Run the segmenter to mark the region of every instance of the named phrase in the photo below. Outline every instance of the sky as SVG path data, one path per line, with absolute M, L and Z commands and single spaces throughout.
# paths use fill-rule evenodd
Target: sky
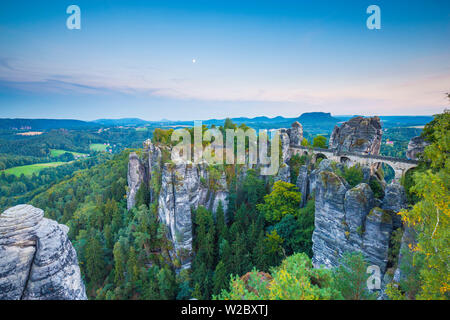
M 0 118 L 65 118 L 87 120 L 106 118 L 138 117 L 147 120 L 188 120 L 233 117 L 275 116 L 296 117 L 305 112 L 321 111 L 339 115 L 429 115 L 439 113 L 450 106 L 444 94 L 450 91 L 450 1 L 391 0 L 387 1 L 363 0 L 323 1 L 207 0 L 119 1 L 91 0 L 49 1 L 1 0 L 0 5 Z M 79 5 L 81 12 L 81 29 L 69 30 L 66 25 L 68 5 Z M 368 5 L 378 5 L 381 13 L 381 29 L 367 29 Z

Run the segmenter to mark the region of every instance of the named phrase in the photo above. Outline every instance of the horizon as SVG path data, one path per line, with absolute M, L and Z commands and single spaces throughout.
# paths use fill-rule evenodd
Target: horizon
M 294 117 L 276 116 L 258 115 L 249 117 L 241 116 L 230 116 L 223 118 L 214 118 L 196 119 L 178 120 L 170 119 L 150 120 L 137 117 L 110 118 L 95 118 L 90 120 L 74 118 L 34 118 L 14 117 L 10 117 L 0 118 L 0 120 L 62 120 L 70 120 L 88 122 L 93 122 L 103 120 L 113 120 L 115 121 L 128 119 L 133 120 L 139 120 L 149 122 L 176 122 L 203 121 L 218 120 L 216 121 L 225 120 L 228 118 L 233 119 L 246 118 L 251 120 L 252 119 L 260 117 L 265 117 L 271 119 L 279 117 L 286 119 L 296 119 L 300 117 L 305 114 L 317 113 L 315 112 L 306 112 Z M 337 118 L 356 117 L 360 116 L 365 117 L 373 117 L 377 116 L 381 118 L 382 117 L 433 117 L 433 114 L 413 115 L 400 114 L 392 115 L 375 115 L 342 114 L 336 115 L 329 113 L 333 117 Z M 328 112 L 318 112 L 323 113 L 328 114 Z
M 324 0 L 312 3 L 305 1 L 197 1 L 116 1 L 109 5 L 85 0 L 54 2 L 46 0 L 30 3 L 23 1 L 3 1 L 0 5 L 0 118 L 68 119 L 84 120 L 136 118 L 158 121 L 162 119 L 179 119 L 169 121 L 190 121 L 196 119 L 252 118 L 258 116 L 294 118 L 309 112 L 324 112 L 368 116 L 427 116 L 439 113 L 449 107 L 446 95 L 450 87 L 450 18 L 450 3 L 446 1 L 423 2 L 417 1 L 376 1 L 381 11 L 381 30 L 368 30 L 366 9 L 373 1 L 347 1 L 343 4 Z M 81 10 L 81 30 L 69 30 L 66 26 L 67 6 L 77 4 Z

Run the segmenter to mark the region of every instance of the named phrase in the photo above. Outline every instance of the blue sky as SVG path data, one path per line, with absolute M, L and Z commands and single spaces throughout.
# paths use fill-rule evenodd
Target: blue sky
M 364 1 L 261 1 L 213 1 L 102 1 L 98 0 L 44 1 L 2 0 L 0 4 L 0 117 L 53 118 L 72 118 L 88 120 L 103 118 L 138 117 L 149 120 L 169 119 L 184 120 L 246 116 L 297 116 L 304 112 L 322 111 L 334 114 L 394 115 L 405 114 L 415 115 L 439 113 L 449 105 L 443 93 L 450 91 L 450 1 Z M 81 9 L 81 30 L 67 30 L 66 25 L 66 7 L 76 3 Z M 369 30 L 366 26 L 366 7 L 376 3 L 381 9 L 381 30 Z

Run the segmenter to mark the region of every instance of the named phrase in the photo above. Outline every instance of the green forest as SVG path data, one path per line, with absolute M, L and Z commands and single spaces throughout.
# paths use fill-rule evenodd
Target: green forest
M 143 184 L 137 194 L 135 207 L 128 211 L 126 201 L 128 156 L 133 151 L 142 156 L 143 149 L 126 149 L 112 153 L 98 152 L 87 158 L 73 161 L 73 154 L 60 152 L 53 157 L 45 152 L 29 156 L 4 153 L 0 158 L 3 168 L 12 167 L 55 160 L 66 161 L 65 165 L 45 169 L 31 176 L 0 173 L 0 205 L 3 210 L 18 203 L 29 203 L 44 210 L 46 216 L 68 226 L 70 238 L 78 254 L 78 260 L 90 299 L 347 299 L 375 299 L 376 295 L 365 289 L 367 263 L 361 254 L 351 253 L 344 256 L 339 267 L 334 269 L 313 268 L 311 263 L 315 205 L 314 195 L 300 208 L 301 194 L 295 185 L 300 166 L 307 164 L 318 167 L 320 160 L 313 164 L 309 162 L 307 156 L 294 156 L 290 159 L 291 181 L 287 182 L 264 179 L 257 170 L 249 169 L 243 179 L 239 179 L 242 168 L 238 165 L 216 166 L 209 168 L 211 181 L 203 181 L 213 187 L 221 173 L 225 171 L 230 191 L 227 210 L 220 204 L 215 213 L 201 206 L 192 210 L 193 248 L 191 269 L 179 269 L 181 262 L 171 256 L 172 244 L 167 238 L 167 227 L 158 220 L 158 201 L 150 202 L 150 188 L 158 194 L 161 186 L 161 175 L 154 174 L 150 186 Z M 407 257 L 405 265 L 399 266 L 409 276 L 402 283 L 389 285 L 386 291 L 390 299 L 448 299 L 448 252 L 449 184 L 450 112 L 437 115 L 421 133 L 431 144 L 426 148 L 419 166 L 402 179 L 402 183 L 406 189 L 410 208 L 399 213 L 405 223 L 418 233 L 417 247 L 402 253 Z M 66 138 L 49 133 L 50 141 L 45 142 L 45 148 L 85 152 L 91 142 L 89 134 L 81 137 L 70 132 Z M 336 172 L 353 187 L 363 180 L 362 168 L 356 165 Z M 170 144 L 170 130 L 155 129 L 153 143 L 161 145 Z M 317 136 L 303 144 L 326 148 L 326 138 Z M 383 191 L 376 179 L 369 183 L 378 198 L 382 198 Z M 417 131 L 395 130 L 402 141 Z M 390 258 L 394 265 L 399 253 L 400 235 L 395 238 L 397 250 Z M 220 130 L 238 127 L 228 119 Z M 21 147 L 33 150 L 26 143 Z M 70 144 L 81 142 L 76 148 Z

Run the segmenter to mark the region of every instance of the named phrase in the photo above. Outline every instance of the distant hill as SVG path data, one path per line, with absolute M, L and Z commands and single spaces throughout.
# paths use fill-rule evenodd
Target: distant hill
M 322 123 L 327 122 L 336 123 L 340 121 L 341 120 L 332 116 L 331 117 L 331 113 L 317 112 L 312 112 L 308 113 L 304 113 L 299 117 L 296 120 L 301 123 L 310 122 L 320 122 Z
M 403 127 L 412 126 L 410 127 L 417 126 L 423 126 L 433 120 L 433 116 L 379 116 L 382 123 L 383 128 Z M 342 121 L 346 121 L 352 118 L 357 116 L 355 115 L 351 116 L 335 116 Z
M 143 120 L 138 118 L 122 118 L 118 119 L 98 119 L 91 122 L 99 124 L 106 126 L 140 126 L 145 125 L 150 123 L 150 121 Z
M 0 120 L 0 129 L 13 130 L 43 130 L 58 129 L 62 128 L 67 129 L 82 129 L 96 127 L 99 126 L 95 123 L 78 120 L 64 119 L 26 119 L 16 118 L 14 119 L 4 118 Z

